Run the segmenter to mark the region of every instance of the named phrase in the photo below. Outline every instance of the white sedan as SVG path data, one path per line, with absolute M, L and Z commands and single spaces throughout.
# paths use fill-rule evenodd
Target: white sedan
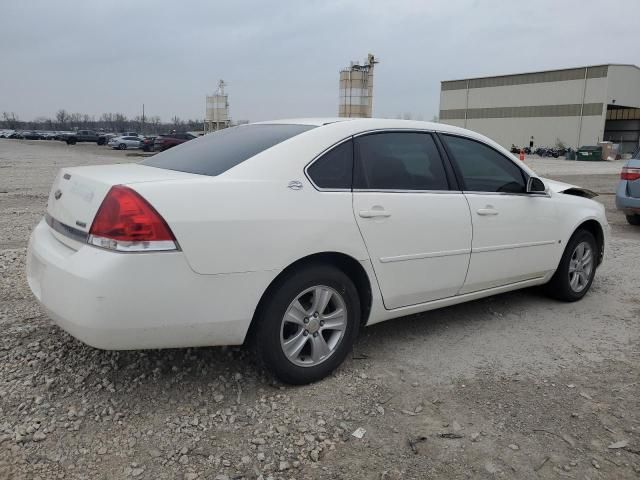
M 140 148 L 142 139 L 136 136 L 120 136 L 112 138 L 108 141 L 108 146 L 114 149 L 127 150 L 125 149 L 133 148 L 135 149 Z
M 68 168 L 61 169 L 49 196 L 46 215 L 31 235 L 28 253 L 28 280 L 33 293 L 58 325 L 85 343 L 106 350 L 252 344 L 267 367 L 283 381 L 295 384 L 319 380 L 337 367 L 348 354 L 362 326 L 522 288 L 545 284 L 551 296 L 571 302 L 587 294 L 603 255 L 608 228 L 603 206 L 590 198 L 589 190 L 540 178 L 505 149 L 482 135 L 452 126 L 414 121 L 371 119 L 308 119 L 251 124 L 222 130 L 188 142 L 138 163 Z

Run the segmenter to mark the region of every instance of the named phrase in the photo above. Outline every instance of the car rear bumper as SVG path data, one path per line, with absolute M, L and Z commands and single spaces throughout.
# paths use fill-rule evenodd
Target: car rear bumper
M 130 254 L 113 252 L 86 245 L 74 250 L 57 240 L 48 225 L 42 220 L 33 232 L 29 242 L 27 258 L 27 278 L 32 292 L 56 324 L 78 339 L 94 347 L 115 350 L 223 345 L 234 345 L 243 343 L 255 308 L 261 295 L 278 272 L 256 272 L 216 275 L 200 275 L 191 270 L 182 252 L 166 252 Z
M 640 214 L 640 197 L 634 197 L 630 195 L 628 187 L 628 183 L 625 179 L 619 182 L 616 193 L 616 207 L 627 215 Z

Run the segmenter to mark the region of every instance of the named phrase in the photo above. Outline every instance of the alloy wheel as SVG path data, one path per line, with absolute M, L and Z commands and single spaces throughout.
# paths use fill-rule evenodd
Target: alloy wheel
M 318 285 L 306 289 L 295 297 L 287 309 L 281 323 L 280 341 L 282 350 L 287 359 L 295 365 L 306 367 L 312 367 L 320 364 L 327 360 L 336 350 L 343 338 L 347 325 L 347 310 L 345 301 L 341 294 L 331 287 Z
M 594 263 L 594 257 L 591 245 L 587 242 L 582 242 L 577 245 L 572 254 L 569 263 L 568 273 L 569 277 L 569 285 L 574 292 L 578 293 L 585 289 L 589 283 Z

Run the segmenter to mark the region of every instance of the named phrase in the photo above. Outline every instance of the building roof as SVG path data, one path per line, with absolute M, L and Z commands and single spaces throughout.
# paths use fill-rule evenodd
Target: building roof
M 442 82 L 440 83 L 483 79 L 490 78 L 508 77 L 521 75 L 540 74 L 566 71 L 600 67 L 617 66 L 621 66 L 632 67 L 640 70 L 640 67 L 634 64 L 610 63 L 605 64 L 585 65 L 582 66 L 571 67 L 556 69 L 552 69 L 533 71 L 505 74 L 470 77 L 440 81 Z

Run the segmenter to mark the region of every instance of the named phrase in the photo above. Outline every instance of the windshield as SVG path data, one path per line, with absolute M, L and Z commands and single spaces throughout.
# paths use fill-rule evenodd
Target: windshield
M 212 176 L 217 176 L 261 152 L 314 127 L 310 125 L 280 124 L 255 124 L 224 129 L 184 143 L 141 162 L 144 165 L 190 173 Z

